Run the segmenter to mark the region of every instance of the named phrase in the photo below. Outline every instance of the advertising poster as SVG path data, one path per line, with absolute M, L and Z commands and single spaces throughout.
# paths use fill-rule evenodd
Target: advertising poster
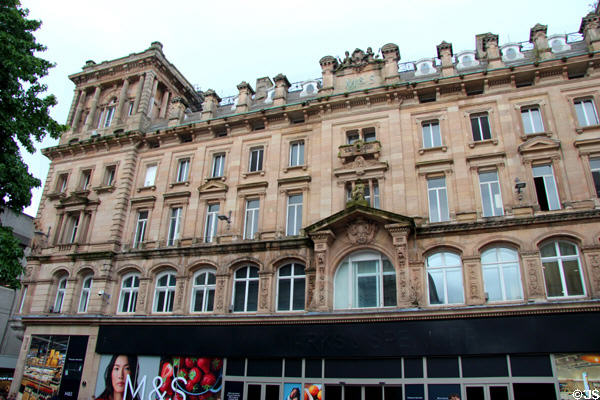
M 560 394 L 560 399 L 580 399 L 584 398 L 591 399 L 600 399 L 600 354 L 578 353 L 573 354 L 555 354 L 554 357 L 556 372 L 559 382 Z
M 302 400 L 301 396 L 302 392 L 302 385 L 299 383 L 284 383 L 283 400 Z
M 45 400 L 58 397 L 65 361 L 69 340 L 69 336 L 40 336 L 32 335 L 31 342 L 26 358 L 23 377 L 20 392 L 22 400 Z
M 324 397 L 322 391 L 322 385 L 320 384 L 305 384 L 304 391 L 304 400 L 324 400 Z
M 98 375 L 95 395 L 98 400 L 110 400 L 116 393 L 122 394 L 124 399 L 135 399 L 139 400 L 149 398 L 165 400 L 222 400 L 221 392 L 222 384 L 223 362 L 221 358 L 170 356 L 143 356 L 116 354 L 116 355 L 102 355 Z

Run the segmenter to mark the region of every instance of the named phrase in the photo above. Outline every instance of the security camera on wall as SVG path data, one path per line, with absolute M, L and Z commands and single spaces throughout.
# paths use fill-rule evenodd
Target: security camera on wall
M 105 291 L 103 290 L 99 290 L 97 294 L 99 296 L 103 296 L 105 295 Z

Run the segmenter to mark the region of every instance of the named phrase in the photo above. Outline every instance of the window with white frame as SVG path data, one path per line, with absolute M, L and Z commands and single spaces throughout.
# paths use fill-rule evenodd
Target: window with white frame
M 305 269 L 304 265 L 297 263 L 291 263 L 283 266 L 278 269 L 277 289 L 277 311 L 297 311 L 304 310 L 305 306 Z
M 218 221 L 218 214 L 221 206 L 217 203 L 215 204 L 209 204 L 207 208 L 206 224 L 205 225 L 204 241 L 207 243 L 213 242 L 215 238 L 217 233 Z
M 473 141 L 480 141 L 487 140 L 491 139 L 491 132 L 487 113 L 478 113 L 470 115 L 470 119 L 472 131 Z
M 541 112 L 539 106 L 530 106 L 521 108 L 521 114 L 523 126 L 525 134 L 544 133 L 544 127 Z
M 441 147 L 442 143 L 440 127 L 438 119 L 433 121 L 422 122 L 422 128 L 423 148 L 430 148 Z
M 215 154 L 213 157 L 211 173 L 211 177 L 214 178 L 222 177 L 224 175 L 225 153 L 218 153 L 220 154 Z
M 302 224 L 303 194 L 296 194 L 288 196 L 287 200 L 287 213 L 286 236 L 292 236 L 299 235 Z
M 589 98 L 585 99 L 577 99 L 574 101 L 574 105 L 578 121 L 578 126 L 583 127 L 590 126 L 599 124 L 598 117 L 595 105 L 593 99 Z
M 214 299 L 216 279 L 215 273 L 212 271 L 203 270 L 195 273 L 193 278 L 193 282 L 191 304 L 191 312 L 212 312 L 214 305 Z
M 121 288 L 120 293 L 118 311 L 121 313 L 134 313 L 136 310 L 136 306 L 137 300 L 140 281 L 139 274 L 137 273 L 131 273 L 124 276 L 122 280 Z
M 171 272 L 166 272 L 157 276 L 154 298 L 154 304 L 153 308 L 154 312 L 172 312 L 176 285 L 176 280 L 175 273 Z
M 304 165 L 304 145 L 305 147 L 304 141 L 296 141 L 290 143 L 290 149 L 289 166 L 292 167 Z
M 258 231 L 258 221 L 259 215 L 260 199 L 250 199 L 246 201 L 245 217 L 244 224 L 244 235 L 243 239 L 254 239 L 256 234 Z
M 600 158 L 594 158 L 590 159 L 590 168 L 592 175 L 597 198 L 598 197 L 600 197 Z
M 115 180 L 116 172 L 116 165 L 108 165 L 110 166 L 106 166 L 105 171 L 104 178 L 103 182 L 105 186 L 113 186 Z
M 391 307 L 396 306 L 397 302 L 396 295 L 396 276 L 394 268 L 389 260 L 383 255 L 377 252 L 369 251 L 361 251 L 350 254 L 342 261 L 335 274 L 334 281 L 334 309 L 368 308 Z
M 368 127 L 366 128 L 349 130 L 346 133 L 347 144 L 353 144 L 359 140 L 361 140 L 364 142 L 371 142 L 376 141 L 376 132 L 375 127 Z
M 116 99 L 112 99 L 110 103 L 105 108 L 101 113 L 101 115 L 99 121 L 98 128 L 105 128 L 110 127 L 111 124 L 113 119 L 116 107 Z
M 91 179 L 91 175 L 92 171 L 90 169 L 86 169 L 81 172 L 80 187 L 81 190 L 88 190 L 90 185 Z
M 173 246 L 179 238 L 180 236 L 182 208 L 180 207 L 174 207 L 170 209 L 169 227 L 167 243 L 167 246 Z
M 532 167 L 536 193 L 537 195 L 538 203 L 542 211 L 557 210 L 561 208 L 556 184 L 552 167 L 551 165 L 541 165 Z
M 154 186 L 157 170 L 157 165 L 155 164 L 148 164 L 146 168 L 144 183 L 144 187 Z
M 190 159 L 189 158 L 179 159 L 178 164 L 177 171 L 176 182 L 180 183 L 182 182 L 186 182 L 188 179 L 190 163 Z
M 90 297 L 93 279 L 92 275 L 84 278 L 82 285 L 78 310 L 79 313 L 86 313 L 87 311 L 89 301 Z
M 62 312 L 67 285 L 67 277 L 63 277 L 58 281 L 56 295 L 54 305 L 52 311 L 56 313 L 58 313 Z
M 449 252 L 437 252 L 427 257 L 427 269 L 429 296 L 429 302 L 432 305 L 445 304 L 460 304 L 464 303 L 463 277 L 461 259 L 459 255 Z
M 72 214 L 67 214 L 66 217 L 65 228 L 63 234 L 63 238 L 62 243 L 68 244 L 75 243 L 79 227 L 80 219 L 80 213 L 74 213 Z
M 575 244 L 567 241 L 557 240 L 543 245 L 539 248 L 543 267 L 547 297 L 550 298 L 558 297 L 581 296 L 585 295 L 585 292 L 578 248 Z
M 486 217 L 499 216 L 503 215 L 503 204 L 500 190 L 500 186 L 497 171 L 491 171 L 489 172 L 479 172 L 479 177 L 483 216 Z
M 449 214 L 448 201 L 445 177 L 441 177 L 437 178 L 430 178 L 427 180 L 428 190 L 429 214 L 429 222 L 441 222 L 449 220 Z
M 251 266 L 247 266 L 237 269 L 234 274 L 233 301 L 233 312 L 252 312 L 257 311 L 259 278 L 258 272 L 258 268 Z
M 248 171 L 252 172 L 263 171 L 263 163 L 264 147 L 255 147 L 250 149 L 249 163 L 249 167 Z
M 482 252 L 481 259 L 484 286 L 488 301 L 506 301 L 523 299 L 523 295 L 518 254 L 516 250 L 506 247 L 493 247 Z
M 145 239 L 145 233 L 148 221 L 149 214 L 148 210 L 139 210 L 137 214 L 137 219 L 135 231 L 134 236 L 134 240 L 132 246 L 134 248 L 138 248 L 144 243 Z

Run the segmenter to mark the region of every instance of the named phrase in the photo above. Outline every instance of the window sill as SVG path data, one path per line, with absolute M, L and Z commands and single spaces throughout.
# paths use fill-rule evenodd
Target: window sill
M 71 194 L 79 196 L 88 196 L 90 192 L 90 190 L 86 189 L 81 189 L 81 188 L 76 190 L 72 192 L 71 193 Z
M 538 132 L 521 135 L 520 137 L 522 141 L 526 141 L 532 138 L 539 137 L 552 137 L 552 132 L 548 132 L 550 131 L 546 132 Z
M 251 171 L 243 173 L 242 174 L 243 177 L 245 178 L 253 176 L 264 176 L 265 174 L 265 170 L 262 170 L 258 171 Z
M 477 146 L 489 144 L 498 145 L 498 140 L 496 139 L 487 139 L 483 140 L 477 141 L 472 141 L 468 143 L 469 148 L 473 148 Z
M 150 186 L 146 186 L 138 187 L 137 190 L 138 193 L 144 191 L 154 191 L 156 190 L 156 186 L 154 185 Z
M 227 178 L 225 177 L 227 176 L 217 176 L 213 177 L 209 177 L 205 178 L 205 182 L 216 181 L 221 181 L 225 182 Z
M 109 192 L 113 192 L 115 190 L 115 186 L 113 185 L 108 186 L 105 185 L 101 186 L 93 187 L 93 190 L 97 193 Z
M 64 198 L 66 197 L 66 193 L 64 192 L 54 192 L 50 193 L 46 196 L 51 200 L 55 200 L 60 198 Z
M 581 126 L 576 128 L 576 133 L 581 134 L 585 132 L 585 131 L 589 131 L 596 130 L 600 129 L 600 124 L 595 124 L 593 125 Z
M 307 165 L 302 165 L 290 166 L 283 168 L 283 172 L 286 173 L 289 171 L 294 170 L 301 170 L 306 171 L 307 169 Z
M 170 184 L 169 183 L 169 188 L 172 188 L 178 186 L 188 186 L 190 185 L 190 181 L 188 180 L 180 182 L 174 182 Z
M 438 147 L 420 148 L 418 151 L 420 155 L 422 155 L 426 152 L 434 152 L 439 151 L 446 152 L 447 150 L 447 146 L 436 146 Z

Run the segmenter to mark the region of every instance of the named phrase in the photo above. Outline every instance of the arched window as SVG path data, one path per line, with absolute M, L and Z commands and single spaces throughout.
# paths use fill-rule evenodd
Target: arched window
M 193 280 L 193 284 L 191 302 L 191 312 L 213 312 L 216 277 L 213 271 L 202 270 L 195 273 Z
M 518 255 L 517 251 L 513 249 L 504 247 L 494 247 L 484 251 L 481 256 L 481 261 L 485 291 L 488 296 L 488 301 L 498 301 L 517 300 L 523 298 L 522 287 Z
M 295 311 L 304 310 L 305 304 L 305 269 L 304 265 L 297 263 L 293 263 L 282 266 L 278 269 L 277 290 L 277 311 Z
M 454 253 L 448 252 L 437 252 L 427 257 L 427 265 L 429 296 L 429 301 L 431 305 L 442 304 L 459 304 L 464 303 L 464 296 L 462 266 L 460 256 Z
M 167 272 L 157 276 L 156 287 L 155 285 L 154 305 L 153 310 L 156 312 L 173 312 L 173 306 L 176 283 L 175 273 L 171 272 Z
M 86 276 L 83 281 L 80 298 L 78 310 L 79 313 L 86 313 L 87 311 L 91 290 L 93 280 L 93 276 Z
M 138 273 L 131 273 L 124 276 L 122 281 L 120 293 L 119 304 L 118 312 L 123 313 L 133 313 L 136 311 L 136 307 L 139 285 L 140 281 Z
M 258 276 L 258 268 L 251 266 L 246 266 L 237 270 L 234 275 L 233 302 L 233 312 L 252 312 L 257 310 L 259 277 Z
M 65 276 L 58 281 L 55 301 L 53 309 L 53 312 L 59 313 L 62 312 L 62 309 L 66 292 L 67 282 L 67 277 Z
M 336 271 L 334 282 L 334 309 L 384 307 L 396 306 L 396 280 L 395 271 L 389 260 L 380 253 L 367 251 L 354 252 L 344 259 Z
M 544 274 L 547 296 L 552 297 L 583 296 L 585 292 L 579 257 L 579 252 L 577 246 L 571 242 L 563 241 L 553 241 L 540 247 L 541 258 Z

